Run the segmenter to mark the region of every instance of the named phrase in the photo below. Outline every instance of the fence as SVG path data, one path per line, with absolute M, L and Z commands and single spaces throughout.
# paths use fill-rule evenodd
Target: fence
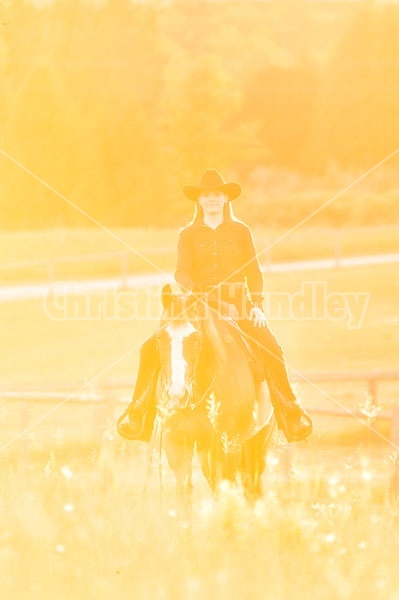
M 30 414 L 32 406 L 39 405 L 51 405 L 55 408 L 64 404 L 82 407 L 92 406 L 97 414 L 100 406 L 104 418 L 112 416 L 118 410 L 122 411 L 124 406 L 130 399 L 133 383 L 130 378 L 109 379 L 97 387 L 83 388 L 76 392 L 76 386 L 68 385 L 59 386 L 57 391 L 46 387 L 34 390 L 30 389 L 0 389 L 0 398 L 15 405 L 19 404 L 19 424 L 21 431 L 29 430 L 32 424 Z M 337 418 L 356 418 L 362 420 L 371 427 L 378 421 L 390 422 L 390 441 L 393 447 L 399 452 L 399 399 L 394 401 L 392 410 L 383 410 L 378 402 L 379 382 L 399 382 L 399 370 L 377 370 L 367 372 L 310 372 L 305 375 L 290 377 L 293 381 L 311 384 L 318 383 L 341 383 L 362 382 L 367 384 L 367 392 L 368 400 L 362 408 L 355 409 L 339 408 L 309 407 L 308 412 L 313 415 Z M 98 413 L 95 419 L 95 428 L 98 424 Z
M 77 265 L 81 266 L 85 264 L 88 269 L 90 265 L 97 265 L 100 269 L 104 262 L 110 263 L 110 271 L 121 280 L 122 284 L 126 283 L 128 277 L 132 272 L 128 261 L 132 256 L 132 252 L 122 251 L 84 254 L 73 256 L 57 256 L 44 259 L 19 260 L 0 263 L 0 271 L 23 275 L 24 271 L 36 270 L 39 276 L 39 280 L 43 281 L 43 275 L 48 282 L 53 282 L 57 277 L 57 266 Z M 304 230 L 301 234 L 301 240 L 305 243 L 317 239 L 329 240 L 327 244 L 328 250 L 327 255 L 320 259 L 320 267 L 327 266 L 340 267 L 344 259 L 349 257 L 344 257 L 343 246 L 344 246 L 343 235 L 353 234 L 354 238 L 357 232 L 373 232 L 379 229 L 374 227 L 360 227 L 342 230 L 333 228 L 323 229 L 312 229 Z M 273 251 L 271 247 L 277 238 L 272 233 L 262 237 L 261 247 L 269 247 L 262 255 L 261 261 L 265 271 L 271 271 L 276 265 L 285 264 L 286 258 L 276 260 L 273 256 Z M 174 245 L 152 248 L 147 248 L 143 251 L 144 255 L 149 256 L 153 253 L 171 256 L 171 264 L 175 262 L 176 246 Z M 399 230 L 397 225 L 385 226 L 384 231 L 391 230 L 395 232 Z M 306 257 L 297 259 L 301 262 L 311 262 Z M 287 261 L 287 266 L 293 263 Z M 320 240 L 317 245 L 320 249 Z
M 59 265 L 90 263 L 100 263 L 106 261 L 113 262 L 115 273 L 121 278 L 122 282 L 126 281 L 129 271 L 128 264 L 128 260 L 131 253 L 124 251 L 122 252 L 95 253 L 73 256 L 63 256 L 46 259 L 38 259 L 15 261 L 1 264 L 0 267 L 3 271 L 21 271 L 27 269 L 38 269 L 45 273 L 48 282 L 52 282 L 56 277 L 56 266 Z
M 28 440 L 30 431 L 36 427 L 36 422 L 31 413 L 32 405 L 47 405 L 53 407 L 44 414 L 44 421 L 48 414 L 55 413 L 60 406 L 67 405 L 71 407 L 90 408 L 92 413 L 92 431 L 96 438 L 109 422 L 113 424 L 129 401 L 133 385 L 131 378 L 119 378 L 104 382 L 97 386 L 75 392 L 76 387 L 70 384 L 59 386 L 57 391 L 45 387 L 41 389 L 0 389 L 0 400 L 19 406 L 15 439 L 20 439 L 23 460 L 29 460 L 29 447 Z M 378 420 L 390 423 L 390 443 L 393 449 L 390 453 L 393 463 L 389 487 L 392 498 L 396 501 L 399 497 L 399 398 L 395 400 L 391 411 L 381 409 L 378 402 L 379 382 L 399 382 L 399 370 L 385 370 L 383 371 L 357 372 L 315 372 L 296 377 L 291 377 L 292 380 L 309 384 L 316 383 L 337 383 L 366 382 L 369 402 L 364 408 L 359 409 L 307 407 L 307 411 L 312 415 L 332 418 L 355 418 L 365 423 L 369 428 L 373 429 Z M 282 465 L 283 470 L 288 478 L 292 475 L 292 446 L 288 445 Z M 77 410 L 79 417 L 73 426 L 85 441 L 85 435 L 81 428 L 81 410 Z M 3 419 L 0 423 L 0 434 L 2 429 L 1 424 L 6 425 Z

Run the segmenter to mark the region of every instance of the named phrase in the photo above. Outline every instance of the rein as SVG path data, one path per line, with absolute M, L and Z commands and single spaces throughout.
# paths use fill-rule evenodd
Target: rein
M 202 403 L 207 397 L 215 382 L 216 378 L 216 372 L 211 382 L 208 387 L 202 395 L 198 402 L 194 402 L 196 403 L 191 402 L 190 404 L 185 406 L 183 410 L 189 408 L 190 410 L 194 410 L 199 407 Z

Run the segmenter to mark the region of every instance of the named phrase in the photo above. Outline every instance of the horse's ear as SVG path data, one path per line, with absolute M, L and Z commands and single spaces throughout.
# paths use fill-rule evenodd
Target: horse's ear
M 198 316 L 199 312 L 199 301 L 198 296 L 195 295 L 190 293 L 187 297 L 186 302 L 186 310 L 194 317 Z
M 169 309 L 172 303 L 173 299 L 173 293 L 170 284 L 166 284 L 162 289 L 161 297 L 162 301 L 162 304 L 165 310 Z
M 193 294 L 189 293 L 186 298 L 186 309 L 191 309 L 195 311 L 197 308 L 197 300 Z

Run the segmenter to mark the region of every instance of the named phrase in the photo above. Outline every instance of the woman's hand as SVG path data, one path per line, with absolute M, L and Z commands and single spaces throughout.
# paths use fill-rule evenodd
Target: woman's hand
M 250 320 L 254 322 L 254 326 L 257 327 L 267 327 L 267 320 L 265 315 L 262 309 L 258 307 L 252 307 L 250 311 L 250 315 L 249 316 Z

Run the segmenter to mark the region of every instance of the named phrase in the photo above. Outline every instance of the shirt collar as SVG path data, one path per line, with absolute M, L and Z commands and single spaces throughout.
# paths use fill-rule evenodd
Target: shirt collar
M 214 229 L 210 227 L 207 225 L 202 221 L 201 226 L 203 228 L 208 229 L 215 232 L 221 229 L 226 227 L 228 223 L 225 219 L 224 221 Z

